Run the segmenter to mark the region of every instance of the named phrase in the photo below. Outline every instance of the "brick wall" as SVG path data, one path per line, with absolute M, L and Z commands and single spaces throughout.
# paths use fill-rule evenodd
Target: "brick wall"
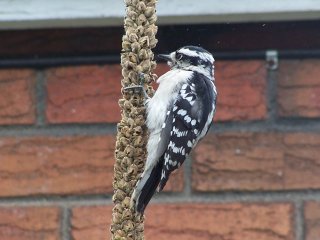
M 315 240 L 320 238 L 320 133 L 320 81 L 319 76 L 320 60 L 281 60 L 278 70 L 268 70 L 263 60 L 216 61 L 216 77 L 219 93 L 217 113 L 213 127 L 206 138 L 199 145 L 182 169 L 173 176 L 164 193 L 158 194 L 146 212 L 146 239 L 184 239 L 277 240 Z M 68 240 L 109 239 L 109 225 L 111 217 L 111 200 L 116 123 L 120 117 L 118 103 L 121 72 L 119 65 L 83 66 L 61 67 L 41 69 L 0 69 L 0 240 Z M 165 72 L 167 67 L 159 63 L 158 74 Z

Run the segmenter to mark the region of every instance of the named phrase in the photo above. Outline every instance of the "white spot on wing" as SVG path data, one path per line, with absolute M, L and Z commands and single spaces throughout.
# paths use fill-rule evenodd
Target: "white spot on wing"
M 185 153 L 185 149 L 183 148 L 181 152 L 181 153 L 184 157 Z
M 181 88 L 183 90 L 185 90 L 187 88 L 188 84 L 183 84 Z
M 165 179 L 165 171 L 163 169 L 162 172 L 161 179 Z
M 189 102 L 193 101 L 193 97 L 191 95 L 190 97 L 186 97 L 186 100 L 190 101 Z
M 187 123 L 190 123 L 191 119 L 189 116 L 185 116 L 184 119 Z
M 181 109 L 176 113 L 182 116 L 185 116 L 187 112 L 186 110 Z

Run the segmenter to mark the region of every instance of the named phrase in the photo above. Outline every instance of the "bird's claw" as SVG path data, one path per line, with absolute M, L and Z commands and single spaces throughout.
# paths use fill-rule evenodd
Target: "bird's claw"
M 133 90 L 135 94 L 136 93 L 141 93 L 141 91 L 144 91 L 144 87 L 141 85 L 135 85 L 137 86 L 133 86 L 125 87 L 123 89 L 124 91 Z
M 140 94 L 142 92 L 144 97 L 146 98 L 144 99 L 149 99 L 149 97 L 147 93 L 146 92 L 145 88 L 141 85 L 137 85 L 135 86 L 131 86 L 123 88 L 124 91 L 132 90 L 135 92 L 133 93 Z
M 140 84 L 138 85 L 126 87 L 123 88 L 124 91 L 133 90 L 135 94 L 136 92 L 137 94 L 142 92 L 143 93 L 145 98 L 148 99 L 149 97 L 143 85 L 144 85 L 145 80 L 144 75 L 143 73 L 138 73 L 139 78 L 140 82 Z

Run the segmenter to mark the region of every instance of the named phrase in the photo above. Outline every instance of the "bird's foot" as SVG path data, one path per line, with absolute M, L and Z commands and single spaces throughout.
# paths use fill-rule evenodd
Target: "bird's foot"
M 144 76 L 142 73 L 139 73 L 139 76 L 140 84 L 138 85 L 126 87 L 123 88 L 124 91 L 133 90 L 135 94 L 136 93 L 140 93 L 142 92 L 146 100 L 149 99 L 148 93 L 147 95 L 145 88 L 144 89 L 144 85 L 143 87 L 145 81 Z

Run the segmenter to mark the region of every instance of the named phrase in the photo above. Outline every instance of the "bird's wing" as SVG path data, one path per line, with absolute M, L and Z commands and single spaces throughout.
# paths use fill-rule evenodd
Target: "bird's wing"
M 214 110 L 215 98 L 207 88 L 208 82 L 201 78 L 196 84 L 191 81 L 182 85 L 178 95 L 171 109 L 168 110 L 166 120 L 161 132 L 158 150 L 162 153 L 161 157 L 164 161 L 159 187 L 159 191 L 161 191 L 165 185 L 169 177 L 170 173 L 179 167 L 190 153 L 195 144 L 200 140 L 199 137 L 204 129 L 204 127 L 208 121 L 207 117 L 211 115 L 210 124 L 211 122 Z

